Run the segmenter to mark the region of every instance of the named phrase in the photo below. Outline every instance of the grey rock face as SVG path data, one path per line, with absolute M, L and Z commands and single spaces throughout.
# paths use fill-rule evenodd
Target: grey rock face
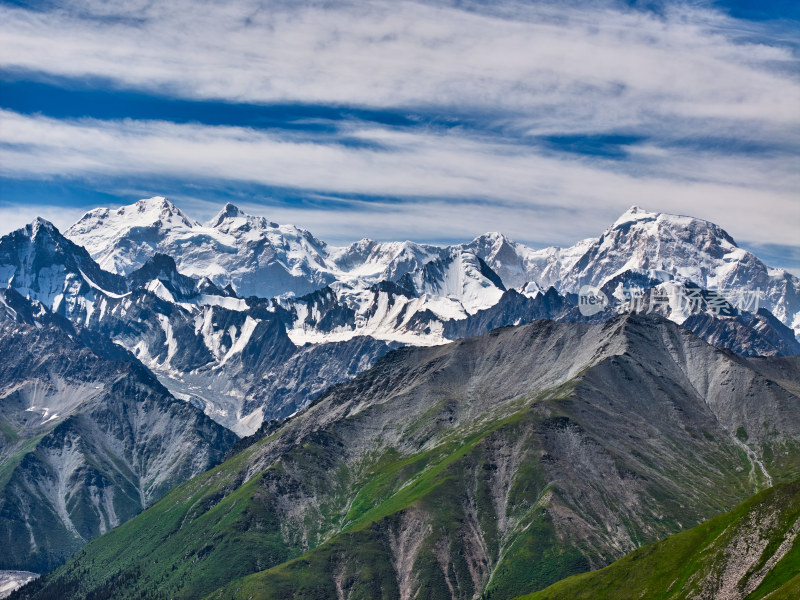
M 352 495 L 372 478 L 369 464 L 391 454 L 400 462 L 447 447 L 448 440 L 480 439 L 471 451 L 441 474 L 449 481 L 427 501 L 419 500 L 373 526 L 371 535 L 387 547 L 413 535 L 422 552 L 412 554 L 397 580 L 398 591 L 412 580 L 410 594 L 460 572 L 473 578 L 450 581 L 459 598 L 489 592 L 514 596 L 496 574 L 517 568 L 523 581 L 525 568 L 512 563 L 513 549 L 525 544 L 577 549 L 587 568 L 601 566 L 643 543 L 703 521 L 780 478 L 796 477 L 800 432 L 800 395 L 784 381 L 800 379 L 796 361 L 758 359 L 759 369 L 749 361 L 714 348 L 678 326 L 657 317 L 626 315 L 597 326 L 541 321 L 430 349 L 404 349 L 390 354 L 371 370 L 334 390 L 284 428 L 277 438 L 257 448 L 246 471 L 251 476 L 266 468 L 263 486 L 275 503 L 269 505 L 289 531 L 305 532 L 299 543 L 309 548 L 341 534 L 324 522 L 316 507 L 353 503 L 353 496 L 334 499 L 335 474 L 350 473 Z M 402 478 L 383 497 L 397 509 L 406 484 Z M 440 522 L 439 505 L 446 515 L 459 515 L 452 531 L 437 530 L 432 524 Z M 546 522 L 554 530 L 534 542 L 525 537 L 527 529 L 543 527 Z M 308 457 L 320 455 L 327 461 L 318 468 L 300 468 Z M 354 551 L 343 550 L 340 565 L 361 560 Z M 435 576 L 426 574 L 433 553 Z
M 49 570 L 93 538 L 132 517 L 176 485 L 216 464 L 235 440 L 235 436 L 186 403 L 176 400 L 132 355 L 108 341 L 98 341 L 96 332 L 89 335 L 45 312 L 30 322 L 17 310 L 12 319 L 8 308 L 0 323 L 0 429 L 0 542 L 5 550 L 0 557 L 1 569 Z M 25 304 L 22 298 L 13 291 L 1 290 L 4 306 Z M 84 337 L 95 338 L 90 346 L 83 342 Z

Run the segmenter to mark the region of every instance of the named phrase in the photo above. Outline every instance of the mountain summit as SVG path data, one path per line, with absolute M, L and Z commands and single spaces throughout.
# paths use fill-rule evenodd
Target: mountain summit
M 125 275 L 142 266 L 150 256 L 158 251 L 160 241 L 168 236 L 174 239 L 182 239 L 200 224 L 188 217 L 177 207 L 164 197 L 154 197 L 140 200 L 134 204 L 117 209 L 99 208 L 88 212 L 65 232 L 66 236 L 88 250 L 93 257 L 103 269 Z

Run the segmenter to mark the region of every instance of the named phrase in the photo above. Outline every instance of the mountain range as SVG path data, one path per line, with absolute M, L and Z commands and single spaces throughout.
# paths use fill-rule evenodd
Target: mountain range
M 386 351 L 401 344 L 422 345 L 437 344 L 540 318 L 597 322 L 629 309 L 631 289 L 650 299 L 657 291 L 668 299 L 651 309 L 683 325 L 709 341 L 743 355 L 786 355 L 800 352 L 795 330 L 800 309 L 800 281 L 786 271 L 768 268 L 753 255 L 739 248 L 723 230 L 702 220 L 630 210 L 596 240 L 585 240 L 568 249 L 533 250 L 497 234 L 487 234 L 461 246 L 439 247 L 411 243 L 360 241 L 345 247 L 330 247 L 306 231 L 248 215 L 229 204 L 205 226 L 195 222 L 164 198 L 156 197 L 114 210 L 92 210 L 62 235 L 42 219 L 0 240 L 0 280 L 76 323 L 105 334 L 135 354 L 175 396 L 191 402 L 220 423 L 242 435 L 253 433 L 264 420 L 281 419 L 304 407 L 326 387 L 349 378 L 368 367 Z M 613 302 L 603 313 L 586 318 L 576 306 L 581 281 L 602 290 Z M 719 295 L 728 312 L 712 311 L 707 289 L 722 285 L 732 302 Z M 687 289 L 706 292 L 699 305 L 687 306 L 682 299 Z
M 309 577 L 308 594 L 369 596 L 380 587 L 402 598 L 441 597 L 507 597 L 541 588 L 570 574 L 600 567 L 641 545 L 707 520 L 770 484 L 797 477 L 799 426 L 795 419 L 800 343 L 800 281 L 786 270 L 769 268 L 712 222 L 631 208 L 600 236 L 565 248 L 532 249 L 493 232 L 453 246 L 363 240 L 335 248 L 302 229 L 246 214 L 230 203 L 206 224 L 197 223 L 165 198 L 155 197 L 116 209 L 93 209 L 63 233 L 43 218 L 0 238 L 0 349 L 9 359 L 0 369 L 0 532 L 8 549 L 0 569 L 40 573 L 52 569 L 96 536 L 103 536 L 55 574 L 25 588 L 46 590 L 35 597 L 104 596 L 109 585 L 130 598 L 138 588 L 186 598 L 216 591 L 226 598 L 250 589 L 275 597 Z M 176 562 L 179 555 L 203 566 L 194 575 Z M 521 572 L 533 556 L 543 567 Z M 586 298 L 603 302 L 587 311 Z
M 166 199 L 157 197 L 112 211 L 102 208 L 88 213 L 65 232 L 66 237 L 86 248 L 101 267 L 124 275 L 141 266 L 156 252 L 174 256 L 180 272 L 197 277 L 207 277 L 222 287 L 230 284 L 241 297 L 301 296 L 328 286 L 358 315 L 364 311 L 363 291 L 380 282 L 406 283 L 406 289 L 413 289 L 418 300 L 415 313 L 428 309 L 440 318 L 461 318 L 494 305 L 505 290 L 513 288 L 529 296 L 541 293 L 551 286 L 563 294 L 576 294 L 584 284 L 600 287 L 626 273 L 647 275 L 654 280 L 690 282 L 704 289 L 718 288 L 743 308 L 758 312 L 755 300 L 800 335 L 800 280 L 785 270 L 769 268 L 753 254 L 738 247 L 729 234 L 712 223 L 695 218 L 648 212 L 634 206 L 596 239 L 583 240 L 568 248 L 531 249 L 496 233 L 488 233 L 464 244 L 442 247 L 406 242 L 377 242 L 365 239 L 343 247 L 332 247 L 298 227 L 277 225 L 262 217 L 248 216 L 230 203 L 205 226 L 193 221 Z M 350 330 L 366 329 L 371 335 L 398 335 L 402 329 L 397 322 L 382 332 L 379 323 L 368 318 L 357 322 Z

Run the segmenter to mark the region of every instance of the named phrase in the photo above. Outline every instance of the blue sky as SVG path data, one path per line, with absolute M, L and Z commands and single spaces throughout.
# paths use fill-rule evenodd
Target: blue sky
M 78 0 L 71 2 L 0 2 L 0 234 L 40 214 L 64 228 L 90 207 L 124 205 L 145 196 L 166 195 L 194 218 L 210 218 L 226 200 L 276 221 L 300 225 L 335 244 L 365 237 L 440 242 L 462 241 L 494 229 L 533 246 L 566 245 L 600 232 L 630 205 L 712 219 L 771 264 L 800 270 L 800 6 L 790 1 L 669 2 L 607 1 L 515 2 L 445 1 L 273 2 L 249 0 L 227 3 Z

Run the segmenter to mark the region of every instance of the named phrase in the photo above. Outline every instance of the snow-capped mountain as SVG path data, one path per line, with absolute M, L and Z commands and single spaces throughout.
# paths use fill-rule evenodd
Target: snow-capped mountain
M 164 245 L 166 240 L 173 245 L 172 249 L 183 246 L 187 251 L 201 249 L 204 242 L 211 242 L 193 235 L 200 224 L 188 217 L 164 197 L 155 197 L 115 210 L 100 208 L 88 212 L 66 232 L 66 236 L 87 249 L 103 270 L 125 275 L 140 267 Z M 217 248 L 220 252 L 225 248 Z
M 396 281 L 408 274 L 417 274 L 418 291 L 454 299 L 461 304 L 462 312 L 470 313 L 495 303 L 504 289 L 501 282 L 482 265 L 469 247 L 443 248 L 409 242 L 380 242 L 364 239 L 344 247 L 329 246 L 305 230 L 289 225 L 279 225 L 264 218 L 246 214 L 229 203 L 209 223 L 201 224 L 189 218 L 164 197 L 154 197 L 116 210 L 98 209 L 89 212 L 65 232 L 65 236 L 86 249 L 102 268 L 126 275 L 143 266 L 146 261 L 157 253 L 173 256 L 181 274 L 198 278 L 206 277 L 222 288 L 230 284 L 240 297 L 302 296 L 336 282 L 353 289 L 363 290 L 380 281 Z M 439 273 L 423 274 L 426 267 Z
M 219 289 L 207 278 L 196 280 L 178 273 L 173 259 L 169 256 L 156 254 L 126 277 L 103 270 L 84 249 L 63 236 L 54 225 L 38 217 L 31 224 L 0 238 L 0 287 L 13 288 L 29 299 L 38 301 L 55 313 L 68 317 L 78 324 L 85 324 L 96 310 L 103 311 L 107 301 L 127 298 L 133 291 L 141 289 L 152 293 L 166 301 L 197 304 L 244 305 L 241 299 L 233 299 L 233 291 Z
M 52 224 L 38 217 L 31 224 L 0 238 L 0 285 L 17 289 L 23 295 L 41 302 L 56 313 L 70 315 L 85 308 L 87 299 L 90 303 L 96 290 L 104 290 L 110 295 L 118 296 L 127 292 L 127 285 L 123 277 L 101 270 L 85 249 L 64 238 Z
M 198 280 L 179 273 L 172 257 L 157 253 L 126 276 L 103 271 L 86 251 L 61 235 L 55 226 L 39 218 L 33 224 L 0 238 L 0 271 L 3 287 L 14 289 L 43 311 L 98 333 L 125 348 L 152 370 L 173 394 L 192 403 L 221 424 L 243 436 L 256 430 L 264 419 L 284 418 L 309 402 L 328 386 L 350 378 L 367 367 L 395 345 L 389 342 L 349 335 L 330 348 L 325 344 L 301 351 L 286 334 L 286 326 L 294 321 L 292 314 L 273 301 L 245 301 L 229 289 L 220 289 L 207 278 Z M 0 311 L 21 311 L 0 302 Z
M 417 272 L 429 262 L 442 257 L 443 248 L 435 246 L 415 243 L 410 241 L 396 242 L 378 242 L 365 238 L 344 247 L 329 247 L 329 263 L 332 273 L 338 275 L 337 280 L 353 283 L 359 282 L 376 283 L 380 281 L 395 281 L 407 274 Z
M 87 249 L 102 268 L 125 275 L 143 266 L 147 260 L 157 253 L 169 255 L 175 259 L 181 273 L 198 278 L 206 277 L 223 286 L 231 284 L 243 298 L 251 295 L 270 297 L 287 293 L 300 294 L 311 292 L 334 280 L 328 273 L 324 243 L 317 240 L 308 232 L 292 226 L 281 226 L 263 218 L 246 215 L 229 203 L 210 223 L 202 224 L 188 217 L 164 197 L 155 197 L 113 210 L 103 208 L 90 211 L 65 232 L 66 236 Z
M 707 221 L 690 217 L 650 212 L 634 206 L 625 213 L 597 239 L 583 241 L 565 250 L 551 249 L 521 254 L 527 258 L 527 277 L 544 285 L 553 285 L 563 293 L 577 293 L 583 285 L 601 287 L 613 279 L 626 273 L 641 274 L 658 281 L 690 282 L 704 289 L 716 289 L 736 306 L 755 312 L 760 307 L 768 309 L 784 324 L 790 327 L 800 336 L 800 280 L 785 270 L 769 268 L 753 254 L 737 246 L 732 237 L 720 227 Z M 493 269 L 498 270 L 490 256 L 482 257 Z M 549 260 L 540 260 L 543 254 Z
M 532 285 L 538 290 L 543 290 L 552 286 L 558 288 L 565 273 L 569 273 L 594 240 L 592 238 L 583 240 L 568 248 L 551 247 L 535 250 L 512 240 L 500 233 L 489 232 L 462 246 L 477 255 L 498 274 L 507 287 L 521 290 Z
M 411 242 L 380 242 L 364 239 L 344 247 L 329 246 L 307 231 L 246 214 L 230 203 L 205 226 L 191 219 L 166 199 L 157 196 L 114 211 L 103 209 L 92 210 L 66 232 L 66 236 L 87 249 L 100 265 L 122 275 L 132 272 L 157 252 L 173 256 L 181 273 L 195 277 L 207 277 L 221 288 L 230 284 L 240 297 L 298 297 L 330 286 L 355 314 L 365 313 L 364 302 L 372 301 L 371 287 L 383 281 L 399 283 L 407 275 L 415 290 L 415 313 L 429 310 L 441 318 L 463 318 L 497 302 L 506 288 L 534 296 L 553 286 L 563 294 L 576 294 L 584 284 L 599 287 L 626 272 L 648 274 L 653 280 L 691 282 L 703 288 L 717 288 L 737 306 L 753 311 L 764 306 L 800 337 L 800 281 L 784 270 L 769 268 L 753 254 L 739 247 L 727 233 L 715 224 L 690 217 L 648 212 L 633 206 L 599 237 L 582 240 L 570 247 L 533 250 L 498 233 L 487 233 L 467 243 L 448 247 L 439 247 Z M 365 333 L 386 330 L 385 324 L 376 324 L 374 315 L 364 321 Z M 295 336 L 306 341 L 329 340 L 300 329 Z M 386 317 L 396 320 L 399 314 L 389 312 Z
M 280 419 L 305 406 L 328 385 L 351 378 L 397 344 L 432 345 L 538 319 L 599 321 L 628 310 L 629 288 L 636 288 L 649 299 L 659 293 L 669 297 L 656 311 L 714 343 L 745 355 L 796 353 L 800 345 L 785 324 L 798 322 L 800 307 L 798 279 L 781 270 L 771 269 L 742 249 L 721 228 L 704 221 L 631 209 L 598 238 L 580 241 L 570 248 L 534 250 L 496 233 L 485 234 L 467 243 L 444 247 L 405 242 L 377 242 L 365 239 L 343 247 L 329 246 L 306 231 L 247 214 L 230 204 L 205 226 L 189 218 L 170 202 L 159 196 L 115 210 L 94 209 L 69 229 L 70 241 L 43 219 L 0 239 L 0 285 L 13 288 L 77 324 L 103 334 L 136 355 L 174 395 L 195 404 L 220 423 L 242 435 L 254 432 L 264 419 Z M 699 317 L 676 300 L 689 286 L 701 291 L 717 285 L 739 294 L 764 292 L 760 307 Z M 615 305 L 592 317 L 579 313 L 575 293 L 585 284 L 597 286 Z M 95 262 L 92 255 L 117 272 L 108 272 Z M 709 298 L 699 307 L 708 312 Z

